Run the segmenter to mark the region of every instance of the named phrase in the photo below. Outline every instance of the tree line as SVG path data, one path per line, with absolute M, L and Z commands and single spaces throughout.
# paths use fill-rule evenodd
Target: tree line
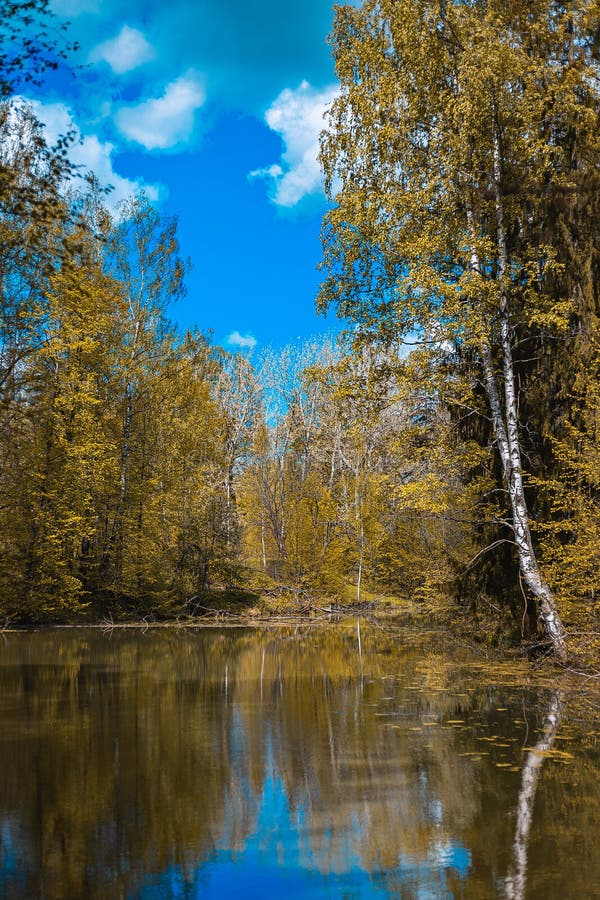
M 197 330 L 183 334 L 169 322 L 169 307 L 184 295 L 186 267 L 177 241 L 177 224 L 139 195 L 110 214 L 100 185 L 72 177 L 64 142 L 50 149 L 30 108 L 10 98 L 9 79 L 0 111 L 0 366 L 0 579 L 5 616 L 34 621 L 72 615 L 86 607 L 169 614 L 189 610 L 215 587 L 362 603 L 387 595 L 465 612 L 475 622 L 543 638 L 564 661 L 569 631 L 594 631 L 599 563 L 598 458 L 598 323 L 599 15 L 589 0 L 451 4 L 433 0 L 365 0 L 361 7 L 338 6 L 331 39 L 340 87 L 321 144 L 331 204 L 324 221 L 324 281 L 318 305 L 335 307 L 349 325 L 345 343 L 326 340 L 249 357 L 225 352 Z
M 433 576 L 422 560 L 439 541 L 434 526 L 415 513 L 418 478 L 426 478 L 431 499 L 443 474 L 456 479 L 454 452 L 441 453 L 444 410 L 427 398 L 400 397 L 402 358 L 367 347 L 359 354 L 346 354 L 330 339 L 247 357 L 213 345 L 200 331 L 181 332 L 168 320 L 169 307 L 184 295 L 186 263 L 179 250 L 176 221 L 159 213 L 143 196 L 133 198 L 112 215 L 96 182 L 68 182 L 31 111 L 22 103 L 5 106 L 3 168 L 19 181 L 19 193 L 11 195 L 3 212 L 1 362 L 0 580 L 3 611 L 11 620 L 40 621 L 68 618 L 84 610 L 171 615 L 199 606 L 212 589 L 280 592 L 293 597 L 328 595 L 344 602 L 368 602 L 376 592 L 397 593 L 401 581 L 421 589 Z M 435 432 L 439 443 L 434 451 L 424 451 Z M 432 452 L 440 466 L 432 475 Z

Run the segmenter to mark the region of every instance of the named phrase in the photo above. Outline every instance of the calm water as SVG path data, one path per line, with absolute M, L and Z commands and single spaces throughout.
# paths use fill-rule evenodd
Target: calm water
M 363 628 L 360 651 L 354 627 L 327 627 L 311 631 L 194 630 L 117 631 L 65 630 L 5 636 L 0 645 L 0 895 L 5 898 L 244 898 L 567 898 L 600 898 L 599 726 L 593 699 L 532 681 L 527 669 L 492 668 L 448 651 L 439 637 Z

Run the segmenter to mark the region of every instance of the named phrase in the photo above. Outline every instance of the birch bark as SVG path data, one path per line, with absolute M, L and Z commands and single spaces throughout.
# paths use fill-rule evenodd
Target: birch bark
M 501 461 L 510 504 L 512 521 L 520 571 L 527 586 L 538 602 L 540 620 L 557 658 L 564 662 L 568 659 L 565 631 L 549 587 L 541 576 L 532 541 L 529 517 L 524 490 L 521 446 L 518 422 L 518 404 L 512 352 L 511 329 L 506 281 L 508 258 L 500 190 L 500 162 L 498 137 L 495 132 L 494 161 L 494 176 L 498 242 L 498 278 L 501 288 L 499 311 L 499 323 L 504 405 L 497 381 L 490 341 L 484 339 L 481 346 L 485 386 L 492 416 L 493 429 Z M 467 218 L 473 242 L 470 257 L 473 271 L 482 276 L 482 267 L 475 246 L 474 216 L 468 207 Z
M 501 192 L 502 166 L 500 139 L 496 125 L 493 132 L 494 148 L 494 193 L 496 216 L 498 252 L 498 279 L 500 286 L 499 322 L 506 424 L 503 459 L 503 468 L 511 505 L 515 543 L 517 547 L 520 570 L 526 585 L 539 603 L 539 616 L 556 656 L 564 663 L 568 657 L 565 630 L 549 587 L 542 577 L 532 542 L 529 515 L 524 490 L 521 445 L 518 418 L 518 402 L 513 361 L 512 332 L 508 296 L 508 255 L 504 211 Z

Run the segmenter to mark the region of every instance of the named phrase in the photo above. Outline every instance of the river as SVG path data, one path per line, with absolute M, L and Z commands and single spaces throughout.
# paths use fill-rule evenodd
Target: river
M 445 634 L 354 623 L 271 629 L 224 628 L 124 630 L 60 629 L 2 635 L 0 646 L 0 895 L 4 898 L 83 900 L 121 898 L 420 898 L 600 898 L 600 804 L 600 724 L 596 696 L 582 680 L 567 683 L 535 672 L 526 662 L 498 663 L 454 647 Z

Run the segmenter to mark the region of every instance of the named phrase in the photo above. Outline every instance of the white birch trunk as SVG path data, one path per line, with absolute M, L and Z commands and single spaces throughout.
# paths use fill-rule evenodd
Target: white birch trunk
M 565 631 L 549 587 L 542 577 L 533 546 L 523 483 L 522 459 L 518 421 L 518 404 L 512 354 L 511 330 L 506 281 L 508 264 L 508 257 L 503 207 L 500 189 L 501 179 L 501 151 L 498 130 L 494 128 L 494 180 L 498 249 L 498 279 L 501 287 L 500 308 L 500 337 L 502 356 L 506 422 L 506 435 L 508 443 L 508 458 L 504 468 L 511 505 L 514 531 L 521 573 L 527 586 L 539 603 L 539 616 L 556 655 L 563 663 L 567 658 Z
M 261 524 L 260 528 L 261 536 L 261 545 L 262 559 L 263 569 L 266 573 L 267 569 L 267 558 L 266 554 L 265 531 L 264 510 L 261 510 Z
M 504 399 L 504 409 L 496 378 L 491 347 L 485 339 L 482 344 L 482 356 L 485 385 L 491 412 L 494 435 L 497 443 L 509 499 L 520 571 L 526 584 L 539 603 L 539 616 L 556 656 L 563 662 L 567 660 L 567 651 L 565 633 L 549 587 L 542 578 L 534 551 L 524 490 L 521 451 L 518 424 L 518 407 L 513 364 L 508 303 L 506 289 L 507 255 L 503 211 L 499 188 L 500 160 L 498 139 L 496 134 L 494 154 L 497 226 L 499 255 L 498 264 L 498 277 L 501 287 L 500 310 L 500 346 L 502 357 L 502 376 Z M 482 270 L 474 242 L 471 254 L 472 270 L 481 276 Z M 474 241 L 475 233 L 472 210 L 468 209 L 467 216 L 470 231 Z
M 355 485 L 355 517 L 358 534 L 358 565 L 356 591 L 357 604 L 361 602 L 361 594 L 365 539 L 363 515 L 361 497 L 361 467 L 358 463 L 354 473 Z
M 359 540 L 359 558 L 357 578 L 356 595 L 357 603 L 361 603 L 361 591 L 362 575 L 364 551 L 364 541 L 362 529 Z

